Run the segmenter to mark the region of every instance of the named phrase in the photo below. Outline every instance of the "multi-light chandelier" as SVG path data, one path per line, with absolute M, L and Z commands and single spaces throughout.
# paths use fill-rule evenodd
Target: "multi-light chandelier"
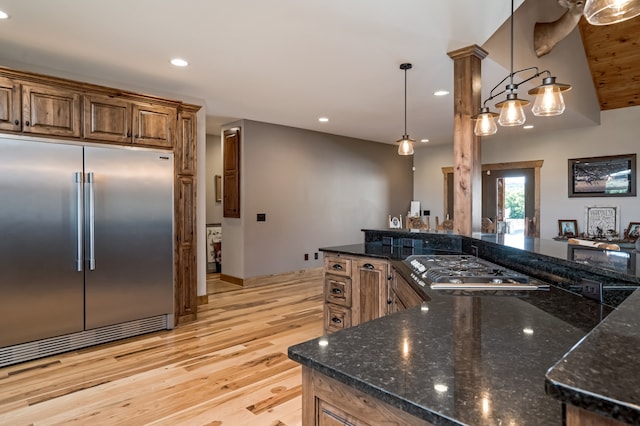
M 519 70 L 513 72 L 513 32 L 514 0 L 511 1 L 510 34 L 511 49 L 510 54 L 510 73 L 504 78 L 491 90 L 488 98 L 484 101 L 479 113 L 470 118 L 476 120 L 474 132 L 478 136 L 487 136 L 495 134 L 498 129 L 494 118 L 498 117 L 498 123 L 502 126 L 516 126 L 524 124 L 526 118 L 523 108 L 529 104 L 528 100 L 518 98 L 518 86 L 540 76 L 545 75 L 541 85 L 529 90 L 528 94 L 536 96 L 532 111 L 535 116 L 553 116 L 563 114 L 565 107 L 562 93 L 571 89 L 570 85 L 558 83 L 548 70 L 541 71 L 536 67 L 531 67 Z M 501 110 L 500 114 L 493 112 L 486 106 L 487 102 L 506 93 L 506 99 L 494 105 Z M 518 83 L 514 83 L 514 76 L 521 73 L 529 73 L 528 77 Z M 504 90 L 497 93 L 494 92 L 507 80 L 509 81 Z
M 588 22 L 593 25 L 607 25 L 622 22 L 640 15 L 640 0 L 587 0 L 585 4 L 583 14 Z

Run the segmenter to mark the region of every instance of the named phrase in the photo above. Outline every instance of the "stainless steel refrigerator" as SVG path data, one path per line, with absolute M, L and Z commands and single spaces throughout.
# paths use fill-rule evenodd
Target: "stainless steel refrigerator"
M 81 145 L 2 135 L 0 139 L 0 366 L 28 359 L 163 328 L 172 328 L 173 318 L 173 153 L 137 148 Z M 154 318 L 153 325 L 144 324 L 144 319 Z

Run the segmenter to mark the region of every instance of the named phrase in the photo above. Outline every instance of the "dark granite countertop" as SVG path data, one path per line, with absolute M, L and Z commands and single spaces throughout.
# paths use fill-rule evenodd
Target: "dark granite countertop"
M 640 424 L 640 371 L 638 367 L 638 352 L 640 348 L 640 314 L 638 310 L 640 303 L 640 292 L 635 292 L 584 339 L 561 359 L 546 375 L 546 388 L 548 393 L 565 402 L 629 424 Z
M 409 278 L 410 270 L 401 260 L 412 254 L 434 254 L 443 248 L 438 245 L 384 246 L 378 242 L 320 249 L 327 252 L 388 258 L 396 269 L 416 288 L 428 296 L 422 307 L 389 316 L 337 333 L 291 347 L 288 355 L 295 360 L 435 424 L 561 424 L 561 401 L 627 422 L 640 424 L 640 375 L 636 372 L 634 360 L 639 347 L 640 295 L 628 281 L 616 285 L 614 273 L 607 287 L 615 293 L 620 286 L 623 295 L 612 306 L 622 305 L 615 310 L 554 286 L 548 291 L 529 292 L 526 296 L 456 296 L 420 287 Z M 540 260 L 526 255 L 531 253 L 552 257 L 551 253 L 558 250 L 558 242 L 522 239 L 533 247 L 519 247 L 513 242 L 504 245 L 506 251 L 496 250 L 493 256 L 512 257 L 506 260 L 518 266 L 523 262 L 525 272 Z M 462 247 L 468 251 L 470 242 L 480 245 L 480 255 L 503 244 L 489 237 L 488 246 L 482 246 L 483 239 L 452 236 L 462 240 Z M 560 256 L 552 267 L 566 269 Z M 564 258 L 570 269 L 573 262 Z M 400 236 L 412 233 L 397 231 Z M 406 340 L 409 350 L 403 351 Z M 321 340 L 329 345 L 319 346 Z
M 562 402 L 545 393 L 544 378 L 546 371 L 594 326 L 601 320 L 600 305 L 552 286 L 550 291 L 536 291 L 522 297 L 478 296 L 453 296 L 426 289 L 430 300 L 419 307 L 385 317 L 291 347 L 288 354 L 291 359 L 435 424 L 519 424 L 562 424 Z

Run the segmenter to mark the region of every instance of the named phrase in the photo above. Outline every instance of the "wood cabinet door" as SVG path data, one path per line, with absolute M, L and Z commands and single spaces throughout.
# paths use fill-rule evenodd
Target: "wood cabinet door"
M 188 175 L 192 176 L 196 174 L 196 114 L 188 112 L 180 112 L 178 118 L 178 134 L 176 154 L 177 173 L 181 175 Z
M 26 133 L 73 137 L 81 137 L 81 93 L 70 90 L 53 88 L 53 87 L 28 84 L 22 84 L 23 125 L 21 130 Z
M 164 148 L 173 148 L 176 133 L 177 113 L 176 108 L 146 104 L 133 103 L 133 143 L 136 144 Z
M 89 95 L 85 95 L 84 108 L 84 130 L 83 134 L 84 138 L 103 141 L 109 141 L 121 143 L 131 143 L 132 139 L 131 131 L 132 107 L 131 101 L 112 98 L 107 96 Z
M 240 129 L 235 130 L 225 130 L 223 144 L 223 216 L 231 218 L 240 218 Z
M 393 285 L 394 297 L 397 306 L 396 307 L 397 310 L 402 310 L 420 305 L 425 300 L 404 278 L 394 271 Z
M 387 314 L 387 298 L 388 300 L 387 287 L 388 284 L 387 277 L 388 266 L 386 261 L 363 258 L 357 260 L 356 267 L 353 279 L 356 283 L 352 291 L 352 296 L 354 312 L 354 318 L 357 310 L 357 322 L 354 321 L 354 325 L 378 318 Z
M 11 79 L 3 77 L 0 77 L 0 130 L 19 131 L 21 127 L 20 106 L 20 85 Z

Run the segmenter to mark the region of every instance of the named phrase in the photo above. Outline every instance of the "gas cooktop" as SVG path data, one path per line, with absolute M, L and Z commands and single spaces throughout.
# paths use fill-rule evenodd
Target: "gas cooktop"
M 508 290 L 537 289 L 541 287 L 538 283 L 532 285 L 528 276 L 470 255 L 421 255 L 408 257 L 404 262 L 410 266 L 413 272 L 412 276 L 420 285 L 424 286 L 428 283 L 433 289 L 499 289 Z

